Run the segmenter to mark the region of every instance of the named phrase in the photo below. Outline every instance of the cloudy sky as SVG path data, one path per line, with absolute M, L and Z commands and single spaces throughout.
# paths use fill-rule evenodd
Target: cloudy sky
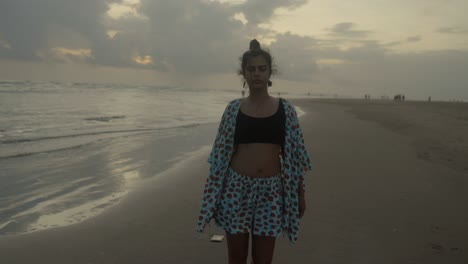
M 129 83 L 180 86 L 194 88 L 241 89 L 241 79 L 236 74 L 239 64 L 239 56 L 247 49 L 250 39 L 256 38 L 274 55 L 279 74 L 272 78 L 275 91 L 295 90 L 316 93 L 355 95 L 371 94 L 376 97 L 404 93 L 409 98 L 424 99 L 430 96 L 436 99 L 468 99 L 468 0 L 356 0 L 352 1 L 332 0 L 323 1 L 313 0 L 53 0 L 0 0 L 0 80 L 64 81 Z

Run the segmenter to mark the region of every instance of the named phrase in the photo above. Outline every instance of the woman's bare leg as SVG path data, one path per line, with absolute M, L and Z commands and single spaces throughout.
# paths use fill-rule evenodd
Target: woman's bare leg
M 256 264 L 268 264 L 272 263 L 276 238 L 276 237 L 261 236 L 253 235 L 252 244 L 252 253 L 253 263 Z
M 249 237 L 249 233 L 231 234 L 230 235 L 227 231 L 226 233 L 228 252 L 229 264 L 245 264 L 247 260 L 248 255 Z

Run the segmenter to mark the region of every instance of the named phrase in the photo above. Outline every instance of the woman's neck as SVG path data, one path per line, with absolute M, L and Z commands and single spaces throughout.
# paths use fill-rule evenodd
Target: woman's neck
M 270 96 L 268 93 L 267 89 L 262 89 L 260 90 L 250 90 L 249 96 L 248 97 L 250 101 L 255 102 L 260 102 L 268 99 Z

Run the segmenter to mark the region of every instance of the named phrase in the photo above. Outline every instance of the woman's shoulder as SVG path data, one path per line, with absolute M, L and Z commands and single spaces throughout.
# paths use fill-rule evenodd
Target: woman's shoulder
M 240 103 L 241 102 L 243 98 L 238 98 L 231 100 L 228 104 L 228 105 L 232 105 L 238 103 Z
M 235 107 L 239 105 L 240 105 L 240 104 L 242 100 L 242 98 L 236 98 L 238 99 L 234 99 L 229 102 L 226 107 L 226 108 L 230 108 Z
M 240 103 L 242 98 L 239 98 L 232 100 L 226 105 L 225 110 L 224 109 L 225 114 L 230 112 L 234 112 L 237 108 L 239 108 Z
M 294 108 L 295 109 L 293 104 L 288 100 L 283 98 L 279 98 L 281 101 L 284 107 L 289 110 L 293 110 L 294 112 Z

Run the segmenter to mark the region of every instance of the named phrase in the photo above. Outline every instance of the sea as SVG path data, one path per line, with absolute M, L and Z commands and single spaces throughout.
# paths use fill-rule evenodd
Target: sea
M 222 113 L 229 101 L 241 96 L 241 89 L 194 89 L 148 85 L 72 83 L 18 81 L 0 81 L 0 235 L 14 235 L 77 223 L 96 215 L 117 203 L 128 194 L 133 184 L 146 178 L 156 177 L 162 171 L 176 165 L 179 160 L 193 151 L 211 145 Z M 304 94 L 282 93 L 281 98 L 301 98 Z

